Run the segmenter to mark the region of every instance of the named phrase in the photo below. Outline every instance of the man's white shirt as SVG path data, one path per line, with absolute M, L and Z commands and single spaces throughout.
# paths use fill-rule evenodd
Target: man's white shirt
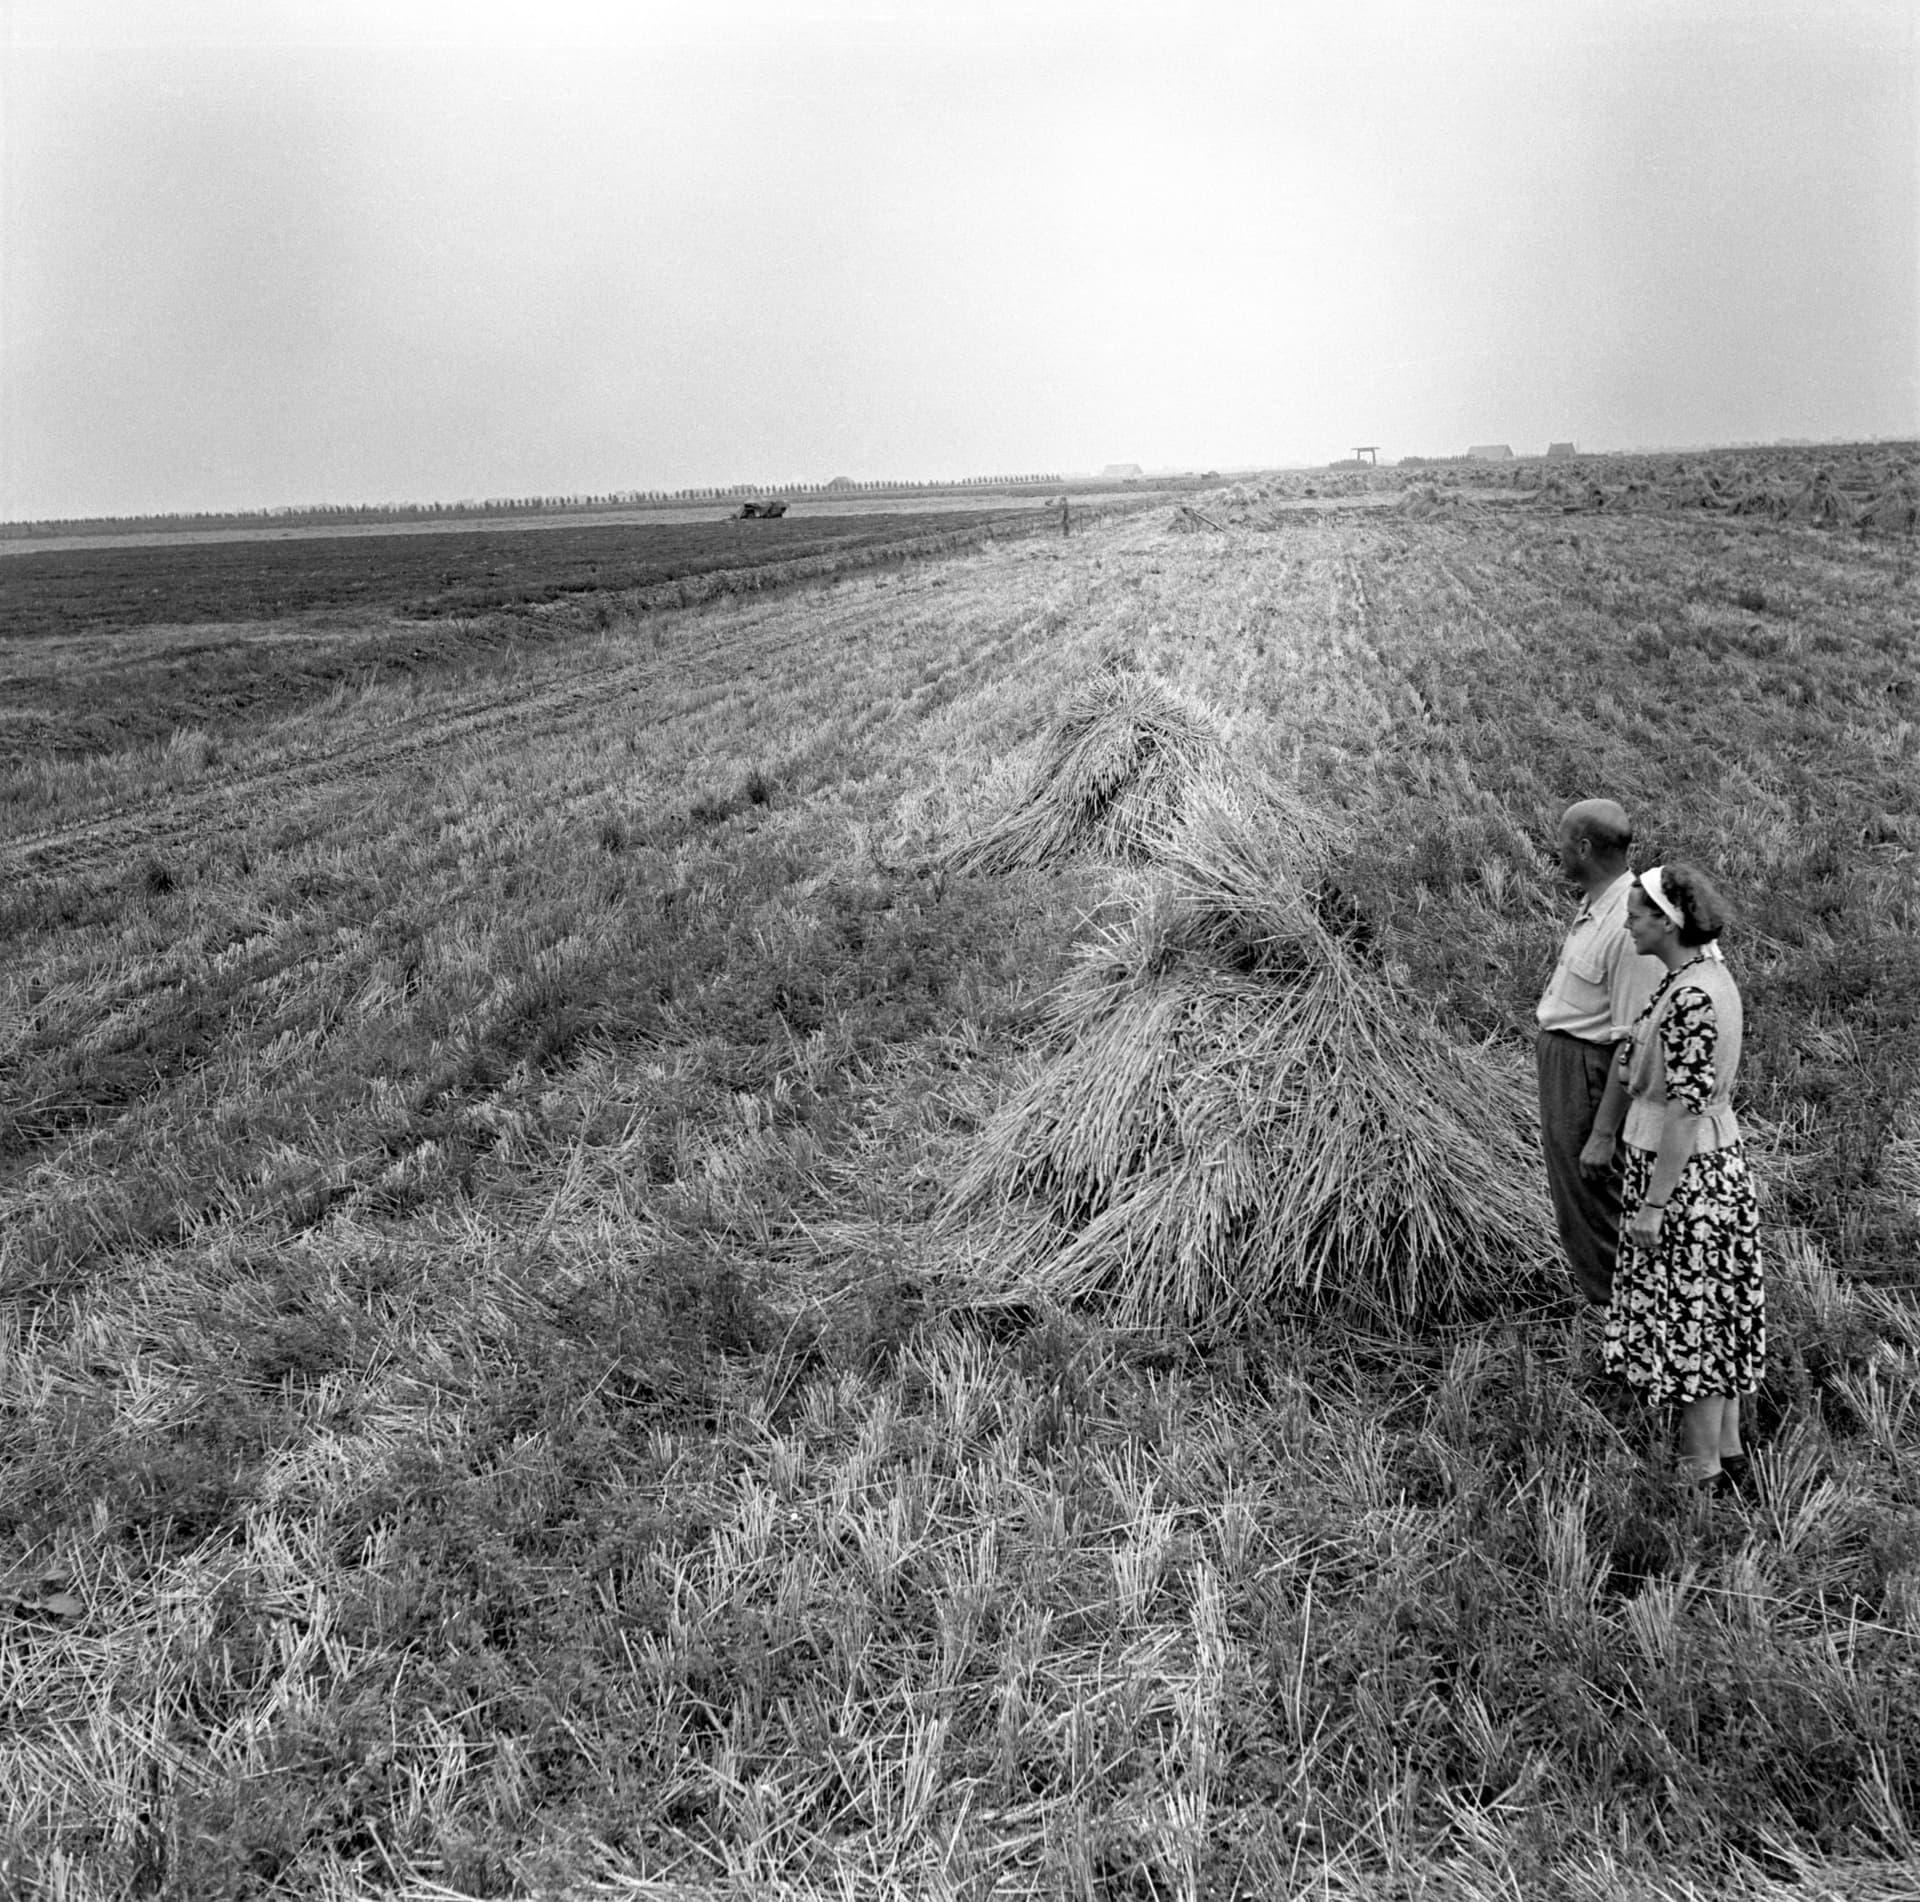
M 1606 1044 L 1624 1039 L 1665 972 L 1658 959 L 1636 953 L 1625 928 L 1632 874 L 1625 872 L 1582 903 L 1565 941 L 1553 973 L 1536 1011 L 1541 1030 L 1561 1032 L 1588 1042 Z

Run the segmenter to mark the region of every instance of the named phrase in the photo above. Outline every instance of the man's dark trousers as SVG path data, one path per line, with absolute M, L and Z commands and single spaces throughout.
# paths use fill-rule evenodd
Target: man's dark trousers
M 1536 1046 L 1541 1132 L 1550 1193 L 1562 1242 L 1580 1292 L 1593 1304 L 1606 1304 L 1610 1295 L 1622 1204 L 1620 1171 L 1616 1168 L 1599 1181 L 1590 1183 L 1579 1171 L 1578 1158 L 1592 1128 L 1618 1046 L 1593 1042 L 1556 1031 L 1540 1031 Z

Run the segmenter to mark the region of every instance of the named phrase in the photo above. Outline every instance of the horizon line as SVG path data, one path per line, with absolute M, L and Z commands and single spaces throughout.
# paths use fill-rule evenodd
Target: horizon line
M 1110 463 L 1104 468 L 987 476 L 835 478 L 810 481 L 693 484 L 669 489 L 641 487 L 601 491 L 567 491 L 535 495 L 280 503 L 0 518 L 0 533 L 33 528 L 224 519 L 264 520 L 350 513 L 559 511 L 592 512 L 624 508 L 690 505 L 788 493 L 814 498 L 883 492 L 1010 488 L 1107 481 L 1244 477 L 1262 474 L 1352 470 L 1352 461 L 1340 457 L 1329 461 L 1281 461 L 1194 466 Z M 1870 436 L 1748 438 L 1719 442 L 1625 445 L 1572 450 L 1579 457 L 1709 454 L 1781 449 L 1920 446 L 1920 431 Z M 1390 469 L 1405 463 L 1461 463 L 1477 460 L 1470 452 L 1410 452 L 1369 466 Z M 1549 460 L 1549 450 L 1510 450 L 1512 462 Z

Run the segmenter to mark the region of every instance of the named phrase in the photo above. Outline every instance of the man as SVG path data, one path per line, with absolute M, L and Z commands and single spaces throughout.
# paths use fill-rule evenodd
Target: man
M 1583 897 L 1538 1010 L 1537 1064 L 1542 1141 L 1558 1228 L 1577 1286 L 1588 1301 L 1601 1306 L 1609 1300 L 1621 1209 L 1620 1177 L 1606 1139 L 1618 1132 L 1599 1132 L 1608 1159 L 1583 1158 L 1618 1047 L 1664 972 L 1657 958 L 1636 954 L 1625 930 L 1632 831 L 1624 810 L 1612 800 L 1576 802 L 1561 818 L 1556 843 L 1560 870 Z

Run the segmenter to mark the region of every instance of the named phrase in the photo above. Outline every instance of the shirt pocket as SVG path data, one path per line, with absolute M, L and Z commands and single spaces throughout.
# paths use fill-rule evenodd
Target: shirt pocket
M 1603 991 L 1607 989 L 1606 960 L 1599 946 L 1583 945 L 1572 949 L 1567 954 L 1566 968 L 1570 976 L 1595 989 Z

